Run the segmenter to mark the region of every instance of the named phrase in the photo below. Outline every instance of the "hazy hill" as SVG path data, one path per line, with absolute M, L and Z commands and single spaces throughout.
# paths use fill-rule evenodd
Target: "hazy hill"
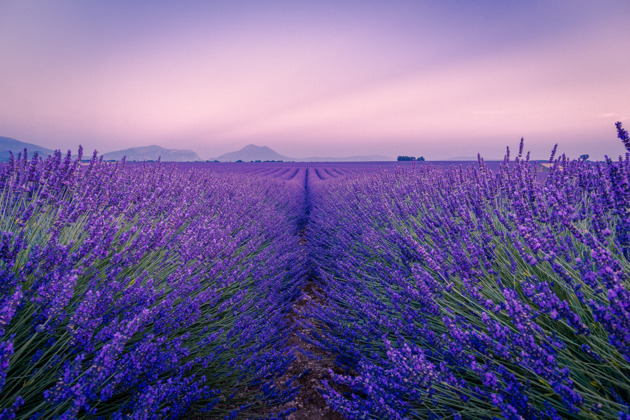
M 276 161 L 281 160 L 285 161 L 294 160 L 294 159 L 283 156 L 266 146 L 258 146 L 250 144 L 241 149 L 241 150 L 224 154 L 215 159 L 224 162 L 233 162 L 239 160 L 246 161 L 246 162 L 259 160 L 263 161 L 276 160 Z
M 155 161 L 161 158 L 161 161 L 182 162 L 191 161 L 199 161 L 203 160 L 193 151 L 184 149 L 168 149 L 156 145 L 132 148 L 106 153 L 103 154 L 103 160 L 120 160 L 125 156 L 127 161 Z
M 0 136 L 0 161 L 8 161 L 10 156 L 10 150 L 16 156 L 20 152 L 21 152 L 26 148 L 28 152 L 29 156 L 36 152 L 42 157 L 46 157 L 54 152 L 53 151 L 30 143 L 26 143 L 12 138 Z
M 367 156 L 332 157 L 319 157 L 299 158 L 283 156 L 267 146 L 258 146 L 251 144 L 238 151 L 227 153 L 220 156 L 215 159 L 224 162 L 234 162 L 240 160 L 247 162 L 260 160 L 261 161 L 268 161 L 275 160 L 305 162 L 342 162 L 365 161 L 390 161 L 395 160 L 390 157 L 373 155 Z

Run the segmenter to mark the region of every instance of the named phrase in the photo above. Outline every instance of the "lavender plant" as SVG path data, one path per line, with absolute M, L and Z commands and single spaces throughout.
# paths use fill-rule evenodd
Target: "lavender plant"
M 524 156 L 522 143 L 517 157 L 511 161 L 509 151 L 498 171 L 492 171 L 480 157 L 478 167 L 444 169 L 428 165 L 388 172 L 359 175 L 336 182 L 331 180 L 313 186 L 309 243 L 328 305 L 310 308 L 311 322 L 317 331 L 307 338 L 335 355 L 347 374 L 331 374 L 333 379 L 323 383 L 323 393 L 329 404 L 348 418 L 562 418 L 581 415 L 596 418 L 628 418 L 630 398 L 630 239 L 630 153 L 616 162 L 593 163 L 552 157 L 553 166 L 546 176 Z
M 628 134 L 627 130 L 623 129 L 621 121 L 616 123 L 616 128 L 618 133 L 618 137 L 622 142 L 627 150 L 630 152 L 630 138 Z
M 57 153 L 45 160 L 20 154 L 1 170 L 0 185 L 0 418 L 71 418 L 79 416 L 154 418 L 176 418 L 188 413 L 234 417 L 291 400 L 297 389 L 289 383 L 282 385 L 277 381 L 294 357 L 286 342 L 290 330 L 286 317 L 302 282 L 295 224 L 301 210 L 295 203 L 296 194 L 303 194 L 303 186 L 269 178 L 213 173 L 199 169 L 183 170 L 164 164 L 103 163 L 95 154 L 87 165 L 81 162 L 81 150 L 77 159 Z

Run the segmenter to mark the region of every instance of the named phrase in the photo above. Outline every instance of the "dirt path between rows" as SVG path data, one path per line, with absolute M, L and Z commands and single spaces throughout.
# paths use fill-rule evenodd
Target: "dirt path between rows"
M 310 336 L 312 332 L 312 327 L 307 327 L 309 319 L 308 314 L 308 308 L 326 306 L 326 300 L 322 288 L 318 285 L 309 254 L 308 234 L 311 204 L 310 198 L 309 171 L 307 167 L 305 176 L 304 195 L 304 212 L 297 222 L 297 233 L 303 257 L 302 261 L 306 274 L 299 298 L 293 303 L 292 310 L 288 315 L 289 327 L 291 331 L 291 335 L 288 340 L 288 347 L 294 349 L 296 358 L 282 377 L 278 378 L 276 382 L 280 388 L 288 381 L 296 377 L 294 385 L 299 385 L 298 395 L 291 401 L 283 405 L 274 407 L 259 414 L 263 416 L 273 416 L 273 413 L 285 412 L 291 409 L 296 410 L 286 417 L 290 420 L 345 420 L 344 416 L 332 410 L 327 404 L 319 390 L 321 386 L 321 380 L 330 378 L 329 370 L 340 373 L 335 363 L 335 356 L 301 338 Z M 314 172 L 311 176 L 317 176 Z
M 294 311 L 290 316 L 294 331 L 292 336 L 289 340 L 289 345 L 297 349 L 295 362 L 291 365 L 286 373 L 278 382 L 283 383 L 295 376 L 299 377 L 295 380 L 300 387 L 299 393 L 295 399 L 281 407 L 281 411 L 294 407 L 298 410 L 289 415 L 288 419 L 293 420 L 329 419 L 334 420 L 343 420 L 345 417 L 329 408 L 319 391 L 321 380 L 330 377 L 329 370 L 335 368 L 334 357 L 316 346 L 303 340 L 300 335 L 308 335 L 309 331 L 299 324 L 305 318 L 304 311 L 308 304 L 323 305 L 316 293 L 322 290 L 312 281 L 308 281 L 302 291 L 302 296 L 294 305 Z
M 316 346 L 302 339 L 301 336 L 308 336 L 311 331 L 303 325 L 307 318 L 306 311 L 310 305 L 320 306 L 326 304 L 321 288 L 317 284 L 313 274 L 313 270 L 309 269 L 307 278 L 301 292 L 301 297 L 293 304 L 293 310 L 289 316 L 290 324 L 293 332 L 288 344 L 296 350 L 296 359 L 283 377 L 279 381 L 284 382 L 295 376 L 300 387 L 299 393 L 295 399 L 285 405 L 281 409 L 297 408 L 295 412 L 289 415 L 289 420 L 315 420 L 319 419 L 342 420 L 345 417 L 329 408 L 321 394 L 318 390 L 322 380 L 330 377 L 329 369 L 336 371 L 334 362 L 335 357 Z M 305 176 L 304 195 L 304 214 L 298 223 L 299 244 L 303 249 L 304 261 L 307 265 L 312 264 L 308 255 L 308 226 L 311 208 L 309 174 L 309 170 L 307 167 Z

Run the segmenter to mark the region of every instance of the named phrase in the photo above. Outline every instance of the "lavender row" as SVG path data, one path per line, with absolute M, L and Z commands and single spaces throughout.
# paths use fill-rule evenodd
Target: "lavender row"
M 286 342 L 290 331 L 287 317 L 304 277 L 295 226 L 303 211 L 295 196 L 303 196 L 303 184 L 232 173 L 216 173 L 198 168 L 183 169 L 163 164 L 132 165 L 105 163 L 94 156 L 88 164 L 57 153 L 45 160 L 21 154 L 2 169 L 0 184 L 0 418 L 70 418 L 87 415 L 103 417 L 174 418 L 187 413 L 201 413 L 205 416 L 243 416 L 292 399 L 297 391 L 290 383 L 276 383 L 294 357 Z
M 575 416 L 628 418 L 630 392 L 630 153 L 616 161 L 593 163 L 552 157 L 549 174 L 541 175 L 539 165 L 522 156 L 522 149 L 513 161 L 508 154 L 498 170 L 491 170 L 480 158 L 477 167 L 444 168 L 433 164 L 357 176 L 313 184 L 309 243 L 327 306 L 310 308 L 311 324 L 317 332 L 308 338 L 337 357 L 346 374 L 331 373 L 333 379 L 322 384 L 327 403 L 348 418 L 560 418 Z

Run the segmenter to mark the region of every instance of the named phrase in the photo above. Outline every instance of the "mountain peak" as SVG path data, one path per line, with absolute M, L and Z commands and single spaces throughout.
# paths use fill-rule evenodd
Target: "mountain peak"
M 292 160 L 279 154 L 267 146 L 258 146 L 253 144 L 249 144 L 240 150 L 235 152 L 227 153 L 218 157 L 218 161 L 235 161 L 240 160 L 244 161 L 267 160 Z
M 0 161 L 8 161 L 10 156 L 11 151 L 15 156 L 19 153 L 24 151 L 25 148 L 31 157 L 36 151 L 41 157 L 46 157 L 47 155 L 51 155 L 53 151 L 34 144 L 24 142 L 17 140 L 13 138 L 0 136 Z
M 248 145 L 242 148 L 241 151 L 260 151 L 265 150 L 265 151 L 269 150 L 273 150 L 266 146 L 260 146 L 253 144 L 248 144 Z
M 167 149 L 157 145 L 150 145 L 152 146 L 136 147 L 102 154 L 105 160 L 119 160 L 126 156 L 126 161 L 139 161 L 156 160 L 161 158 L 162 161 L 172 161 L 176 162 L 195 161 L 199 161 L 201 160 L 197 154 L 193 151 L 184 149 Z

